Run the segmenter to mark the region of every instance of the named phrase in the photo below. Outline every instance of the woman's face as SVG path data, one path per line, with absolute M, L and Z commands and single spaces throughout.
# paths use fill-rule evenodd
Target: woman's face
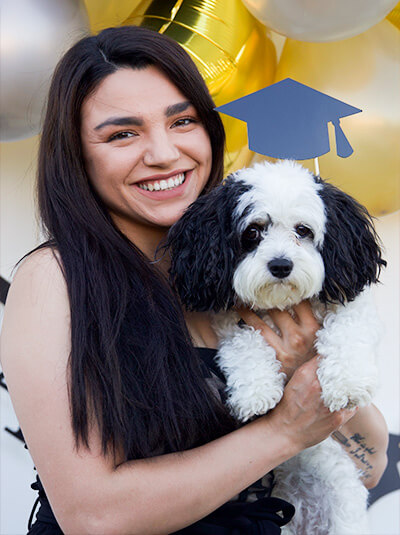
M 167 77 L 153 65 L 140 70 L 123 68 L 105 78 L 93 94 L 88 97 L 82 106 L 81 138 L 86 169 L 93 186 L 107 207 L 115 223 L 133 242 L 140 231 L 168 227 L 177 221 L 184 211 L 198 196 L 208 180 L 211 168 L 212 155 L 209 137 L 194 107 Z

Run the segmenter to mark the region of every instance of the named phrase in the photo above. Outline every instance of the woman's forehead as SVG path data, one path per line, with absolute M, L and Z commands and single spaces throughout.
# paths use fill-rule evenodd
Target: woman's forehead
M 107 115 L 132 114 L 136 117 L 146 118 L 146 116 L 160 113 L 164 114 L 167 108 L 187 101 L 187 99 L 166 75 L 153 65 L 142 69 L 122 68 L 107 76 L 84 102 L 82 108 L 82 119 L 91 121 Z

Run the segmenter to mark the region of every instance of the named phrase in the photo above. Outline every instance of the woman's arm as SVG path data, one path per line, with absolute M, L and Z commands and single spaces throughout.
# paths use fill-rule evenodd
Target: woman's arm
M 375 487 L 382 476 L 387 464 L 388 431 L 386 423 L 380 412 L 373 404 L 359 409 L 350 420 L 332 435 L 342 446 L 356 465 L 363 473 L 362 478 L 365 486 L 369 489 Z
M 136 535 L 165 534 L 182 528 L 205 516 L 279 464 L 304 448 L 325 438 L 346 421 L 352 413 L 348 411 L 332 414 L 321 404 L 315 358 L 295 372 L 279 405 L 269 414 L 219 439 L 193 450 L 118 464 L 101 454 L 100 439 L 95 425 L 90 431 L 90 449 L 75 447 L 71 424 L 67 384 L 67 366 L 70 349 L 70 328 L 69 305 L 65 282 L 58 265 L 50 250 L 41 250 L 28 257 L 20 267 L 11 286 L 5 311 L 1 341 L 1 358 L 12 401 L 31 454 L 57 519 L 65 533 Z

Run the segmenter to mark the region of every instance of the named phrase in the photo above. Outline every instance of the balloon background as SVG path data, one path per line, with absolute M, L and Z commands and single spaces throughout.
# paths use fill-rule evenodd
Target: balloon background
M 104 28 L 121 25 L 140 2 L 140 0 L 84 0 L 89 19 L 91 32 L 95 34 Z
M 399 29 L 400 29 L 400 1 L 395 7 L 389 14 L 387 17 L 387 19 Z
M 400 82 L 400 4 L 392 0 L 340 0 L 334 3 L 324 0 L 310 0 L 305 8 L 302 0 L 82 0 L 42 0 L 37 4 L 24 0 L 2 0 L 2 47 L 0 66 L 1 141 L 12 141 L 31 136 L 38 132 L 50 76 L 61 53 L 88 30 L 95 33 L 105 27 L 126 24 L 143 25 L 170 36 L 182 45 L 192 57 L 203 75 L 217 106 L 221 105 L 288 77 L 363 109 L 362 115 L 343 120 L 343 126 L 354 149 L 354 155 L 344 160 L 336 157 L 333 150 L 321 158 L 320 169 L 322 176 L 329 178 L 358 199 L 375 215 L 391 212 L 400 208 L 399 176 L 400 162 L 396 143 L 399 135 L 400 113 L 398 98 Z M 246 124 L 223 114 L 222 118 L 227 134 L 225 172 L 229 173 L 260 158 L 248 149 Z M 306 166 L 314 169 L 313 163 L 305 162 Z
M 332 3 L 332 0 L 293 0 L 243 0 L 250 11 L 268 27 L 285 36 L 297 40 L 313 42 L 321 42 L 336 41 L 349 38 L 364 32 L 384 18 L 396 4 L 396 0 L 336 0 Z
M 13 141 L 29 137 L 38 133 L 45 101 L 53 71 L 61 55 L 78 39 L 89 33 L 88 20 L 86 10 L 81 0 L 42 0 L 36 3 L 29 0 L 1 0 L 0 30 L 1 34 L 0 69 L 0 141 Z

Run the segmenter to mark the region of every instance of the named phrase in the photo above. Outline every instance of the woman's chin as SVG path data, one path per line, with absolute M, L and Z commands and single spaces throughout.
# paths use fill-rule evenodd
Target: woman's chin
M 161 212 L 157 213 L 152 219 L 153 225 L 158 227 L 165 228 L 169 228 L 179 220 L 182 216 L 187 207 L 186 203 L 185 205 L 172 210 L 166 210 L 165 213 Z

